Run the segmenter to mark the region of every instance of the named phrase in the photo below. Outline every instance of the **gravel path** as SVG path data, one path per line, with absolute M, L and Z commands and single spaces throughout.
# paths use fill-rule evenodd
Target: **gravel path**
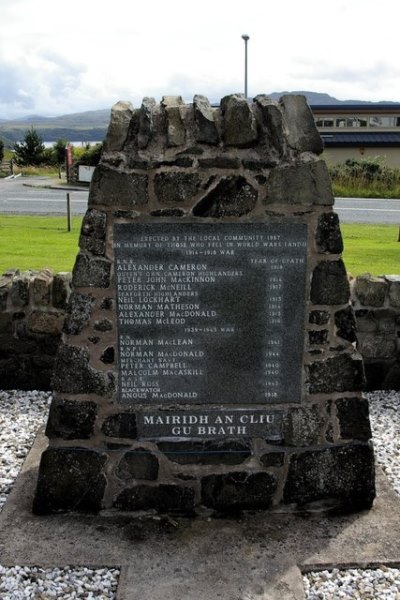
M 17 566 L 6 569 L 0 565 L 0 600 L 40 599 L 45 600 L 52 598 L 67 600 L 86 598 L 92 600 L 115 599 L 119 571 L 115 569 L 95 569 L 66 567 L 50 570 Z M 51 395 L 45 392 L 6 392 L 0 391 L 0 510 L 5 502 L 25 458 L 30 449 L 39 426 L 46 422 Z M 303 577 L 307 600 L 367 599 L 400 600 L 400 569 L 382 567 L 380 569 L 368 570 L 351 569 L 346 571 L 337 570 L 308 573 Z M 378 392 L 368 393 L 376 457 L 397 493 L 400 494 L 400 392 Z

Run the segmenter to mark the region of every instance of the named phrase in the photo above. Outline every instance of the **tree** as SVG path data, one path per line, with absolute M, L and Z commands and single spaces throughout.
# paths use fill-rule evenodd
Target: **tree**
M 24 141 L 21 143 L 14 144 L 15 160 L 18 165 L 38 165 L 43 164 L 46 160 L 45 147 L 42 139 L 32 125 L 30 129 L 25 132 Z
M 4 156 L 4 143 L 0 138 L 0 164 L 3 160 Z
M 54 156 L 54 160 L 55 164 L 60 165 L 64 164 L 65 162 L 65 150 L 68 143 L 68 140 L 67 140 L 63 138 L 59 138 L 53 146 L 52 151 Z

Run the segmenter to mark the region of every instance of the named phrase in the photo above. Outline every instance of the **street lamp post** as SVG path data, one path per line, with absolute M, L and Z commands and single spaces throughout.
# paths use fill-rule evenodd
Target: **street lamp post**
M 247 34 L 244 34 L 241 36 L 245 43 L 245 58 L 244 79 L 244 93 L 246 100 L 248 96 L 248 60 L 247 47 L 247 43 L 250 38 Z

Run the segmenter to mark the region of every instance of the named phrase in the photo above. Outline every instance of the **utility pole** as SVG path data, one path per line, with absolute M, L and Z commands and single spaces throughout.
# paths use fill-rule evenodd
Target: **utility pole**
M 248 60 L 247 43 L 250 38 L 247 34 L 244 34 L 241 36 L 245 43 L 245 55 L 244 76 L 244 93 L 246 100 L 248 96 Z

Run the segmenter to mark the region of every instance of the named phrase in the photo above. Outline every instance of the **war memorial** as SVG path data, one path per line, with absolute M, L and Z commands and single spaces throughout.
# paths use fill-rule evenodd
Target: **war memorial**
M 46 431 L 49 443 L 41 458 L 33 511 L 41 515 L 63 511 L 154 511 L 184 515 L 200 514 L 203 509 L 224 513 L 258 509 L 297 511 L 313 509 L 345 513 L 371 508 L 375 495 L 374 463 L 367 403 L 362 394 L 364 383 L 363 363 L 355 344 L 355 323 L 346 270 L 341 258 L 342 240 L 325 162 L 320 157 L 323 147 L 310 110 L 303 96 L 283 96 L 278 104 L 261 95 L 249 102 L 239 94 L 224 97 L 217 109 L 204 96 L 195 96 L 192 104 L 185 104 L 180 97 L 164 97 L 160 104 L 146 97 L 139 110 L 123 102 L 113 107 L 104 153 L 94 175 L 72 278 L 72 289 L 53 379 L 54 395 Z

